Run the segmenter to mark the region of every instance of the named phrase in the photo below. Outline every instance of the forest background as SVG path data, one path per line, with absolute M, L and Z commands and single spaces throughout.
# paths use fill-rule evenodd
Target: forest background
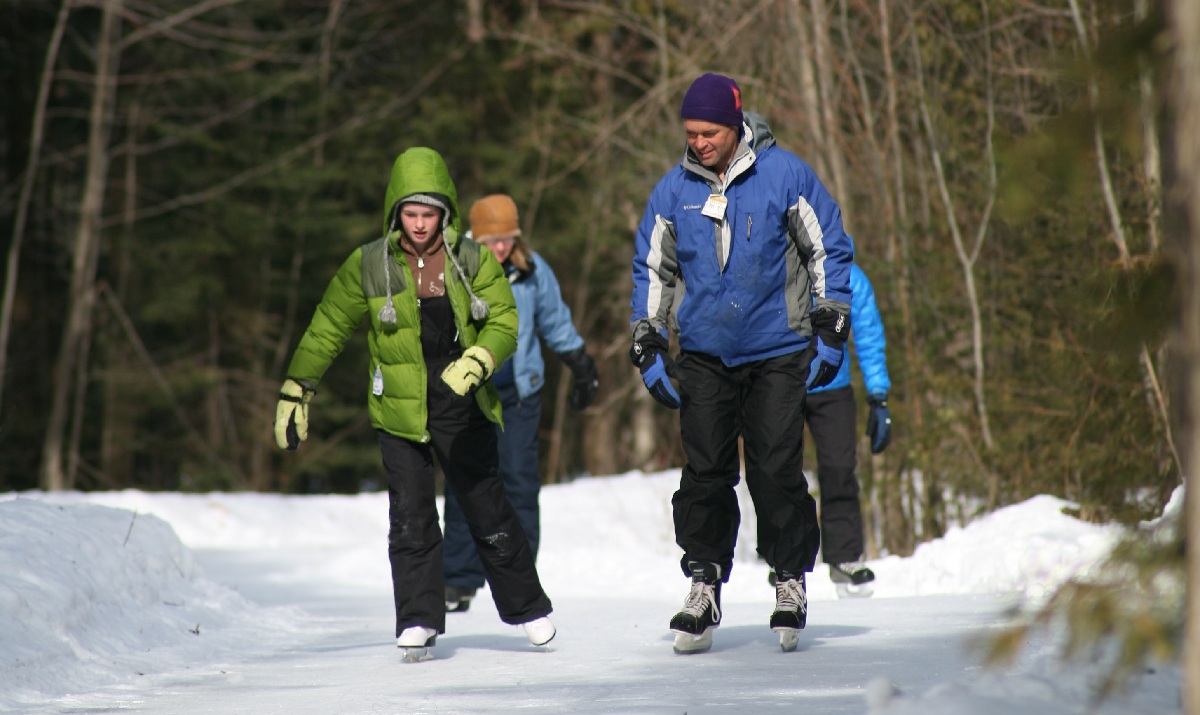
M 409 146 L 430 145 L 446 156 L 463 206 L 492 191 L 514 195 L 529 243 L 552 264 L 601 376 L 597 404 L 581 414 L 566 409 L 569 379 L 551 356 L 544 404 L 542 469 L 545 482 L 683 464 L 676 415 L 650 400 L 627 356 L 632 237 L 654 182 L 683 156 L 678 104 L 690 81 L 705 70 L 731 74 L 742 86 L 746 107 L 766 116 L 780 144 L 809 160 L 839 202 L 860 263 L 872 280 L 887 330 L 894 437 L 884 455 L 860 458 L 871 553 L 906 553 L 954 523 L 1040 493 L 1076 501 L 1084 518 L 1134 520 L 1159 513 L 1184 472 L 1172 431 L 1167 335 L 1177 298 L 1162 235 L 1164 88 L 1169 76 L 1163 9 L 1147 0 L 512 0 L 508 2 L 373 0 L 2 0 L 0 4 L 0 216 L 6 261 L 0 331 L 0 491 L 34 489 L 256 490 L 301 493 L 379 489 L 378 449 L 364 409 L 366 339 L 355 339 L 328 372 L 311 407 L 311 438 L 296 455 L 275 448 L 270 424 L 287 361 L 337 265 L 357 246 L 379 236 L 384 188 L 393 158 Z

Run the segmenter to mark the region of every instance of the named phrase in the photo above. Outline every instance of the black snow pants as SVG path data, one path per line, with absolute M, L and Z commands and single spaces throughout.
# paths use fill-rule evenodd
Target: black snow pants
M 473 394 L 460 398 L 439 377 L 448 360 L 430 361 L 427 394 L 429 443 L 414 442 L 380 431 L 379 438 L 389 489 L 389 549 L 396 613 L 396 633 L 416 625 L 445 630 L 443 543 L 436 502 L 434 455 L 442 469 L 447 487 L 453 491 L 470 527 L 501 621 L 510 624 L 524 623 L 549 614 L 553 608 L 540 583 L 529 544 L 499 476 L 497 442 L 493 426 L 480 409 Z
M 681 564 L 685 574 L 691 574 L 686 562 L 693 560 L 713 562 L 721 566 L 722 580 L 728 581 L 741 515 L 735 490 L 739 477 L 738 437 L 743 441 L 747 485 L 757 516 L 759 553 L 775 571 L 812 572 L 821 541 L 815 504 L 802 470 L 802 445 L 808 360 L 803 351 L 728 368 L 718 357 L 684 351 L 678 361 L 681 403 L 681 436 L 687 462 L 672 501 L 676 539 L 684 554 Z
M 825 563 L 835 564 L 855 561 L 863 556 L 864 544 L 859 482 L 855 474 L 857 457 L 856 399 L 850 385 L 837 389 L 809 393 L 807 397 L 806 422 L 813 438 L 816 451 L 822 538 L 822 558 Z

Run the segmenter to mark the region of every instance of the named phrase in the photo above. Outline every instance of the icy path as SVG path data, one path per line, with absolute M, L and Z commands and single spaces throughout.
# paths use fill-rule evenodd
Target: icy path
M 964 648 L 971 637 L 1000 622 L 1001 599 L 993 596 L 950 596 L 815 602 L 797 653 L 783 654 L 767 624 L 770 590 L 763 581 L 761 602 L 728 602 L 710 654 L 674 656 L 665 623 L 681 602 L 686 582 L 680 577 L 680 599 L 615 600 L 567 598 L 557 600 L 554 619 L 560 631 L 549 652 L 529 646 L 520 630 L 500 623 L 485 592 L 468 613 L 448 615 L 448 632 L 439 638 L 433 661 L 402 665 L 392 637 L 390 593 L 383 589 L 348 591 L 328 583 L 303 583 L 285 576 L 320 554 L 274 550 L 263 552 L 201 551 L 196 555 L 209 579 L 233 587 L 262 606 L 299 606 L 311 615 L 311 623 L 298 623 L 294 641 L 244 656 L 244 660 L 191 666 L 63 702 L 62 713 L 313 713 L 480 713 L 518 711 L 529 713 L 802 713 L 867 713 L 866 686 L 885 675 L 905 693 L 918 693 L 977 669 L 977 658 Z

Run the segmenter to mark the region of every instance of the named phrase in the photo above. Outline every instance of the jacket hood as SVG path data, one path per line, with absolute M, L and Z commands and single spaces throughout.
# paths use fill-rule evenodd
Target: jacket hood
M 405 151 L 398 156 L 393 165 L 386 191 L 383 212 L 383 234 L 389 231 L 388 221 L 397 202 L 415 194 L 438 195 L 447 198 L 450 208 L 448 227 L 453 228 L 455 235 L 461 234 L 461 220 L 456 189 L 443 158 L 437 151 L 426 147 L 415 147 Z
M 743 128 L 744 136 L 752 149 L 759 153 L 768 148 L 775 145 L 775 138 L 765 118 L 755 112 L 743 110 Z

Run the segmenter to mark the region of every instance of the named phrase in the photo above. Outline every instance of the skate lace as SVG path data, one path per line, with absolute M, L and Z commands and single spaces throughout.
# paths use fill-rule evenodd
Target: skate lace
M 703 616 L 706 607 L 711 607 L 712 611 L 711 617 L 713 621 L 720 621 L 720 612 L 715 600 L 713 585 L 699 581 L 693 581 L 690 591 L 686 599 L 682 612 L 699 618 Z
M 777 582 L 776 587 L 777 602 L 776 611 L 790 611 L 799 612 L 806 609 L 806 596 L 803 579 L 791 579 Z

